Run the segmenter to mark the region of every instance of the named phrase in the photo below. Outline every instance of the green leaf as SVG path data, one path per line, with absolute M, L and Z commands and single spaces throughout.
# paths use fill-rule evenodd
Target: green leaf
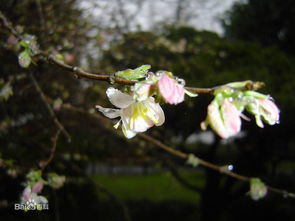
M 135 75 L 140 76 L 141 76 L 142 79 L 148 72 L 151 67 L 151 65 L 143 65 L 139 67 L 134 70 Z
M 139 79 L 144 78 L 146 74 L 151 67 L 150 65 L 143 65 L 133 70 L 131 69 L 129 69 L 121 71 L 115 73 L 115 76 L 118 77 L 128 80 L 135 80 Z
M 27 181 L 27 183 L 31 186 L 32 186 L 39 181 L 43 181 L 42 176 L 42 171 L 40 170 L 32 170 L 26 175 Z
M 134 74 L 134 70 L 130 69 L 126 69 L 126 70 L 116 72 L 115 75 L 117 77 L 119 77 L 125 79 L 130 80 Z
M 269 95 L 265 95 L 261 93 L 254 91 L 249 90 L 244 92 L 244 96 L 252 97 L 255 98 L 266 99 L 270 97 Z
M 29 49 L 26 49 L 20 53 L 18 57 L 18 61 L 20 66 L 24 68 L 30 67 L 29 66 L 31 62 L 30 51 Z
M 28 43 L 24 41 L 20 41 L 20 43 L 19 44 L 25 48 L 26 48 L 30 45 Z

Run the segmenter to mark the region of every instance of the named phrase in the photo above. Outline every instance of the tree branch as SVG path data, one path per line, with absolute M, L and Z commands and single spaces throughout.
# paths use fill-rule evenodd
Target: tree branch
M 89 72 L 84 70 L 79 67 L 69 65 L 55 58 L 55 56 L 51 54 L 49 54 L 39 49 L 37 54 L 41 54 L 42 55 L 51 63 L 63 69 L 73 73 L 77 78 L 84 78 L 88 79 L 101 81 L 105 81 L 111 84 L 112 84 L 116 83 L 124 85 L 133 85 L 137 82 L 135 81 L 127 80 L 120 78 L 113 76 L 115 75 L 98 74 Z M 6 28 L 20 40 L 22 39 L 22 36 L 16 31 L 8 20 L 0 10 L 0 19 Z M 194 93 L 201 94 L 212 94 L 214 91 L 216 87 L 210 88 L 208 88 L 185 87 L 185 90 L 186 89 Z M 246 84 L 244 89 L 247 90 L 253 89 L 257 90 L 259 88 L 263 85 L 261 82 L 256 82 L 248 81 L 248 83 Z
M 22 37 L 15 29 L 11 23 L 0 10 L 0 20 L 2 21 L 3 25 L 6 29 L 8 29 L 9 32 L 14 35 L 19 39 L 20 39 L 21 41 Z
M 41 170 L 44 170 L 47 165 L 51 162 L 54 156 L 56 150 L 57 142 L 61 131 L 62 130 L 58 129 L 54 136 L 52 138 L 52 147 L 50 149 L 50 154 L 47 160 L 45 161 L 41 161 L 39 164 L 41 168 Z
M 45 105 L 50 115 L 53 120 L 53 121 L 59 129 L 67 138 L 68 142 L 71 142 L 71 137 L 67 131 L 66 131 L 64 127 L 60 122 L 56 116 L 52 108 L 48 102 L 44 93 L 41 88 L 39 84 L 32 73 L 29 73 L 29 75 L 34 86 L 36 90 L 40 96 L 41 99 Z

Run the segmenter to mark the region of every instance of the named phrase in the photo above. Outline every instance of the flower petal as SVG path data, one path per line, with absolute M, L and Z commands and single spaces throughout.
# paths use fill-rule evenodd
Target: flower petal
M 136 132 L 143 132 L 154 125 L 153 121 L 147 117 L 146 113 L 148 110 L 148 108 L 143 104 L 146 102 L 139 102 L 134 104 L 130 106 L 132 106 L 132 115 L 130 119 L 130 121 L 128 125 L 130 129 Z
M 111 103 L 115 106 L 119 108 L 125 108 L 127 107 L 134 102 L 134 99 L 130 95 L 123 93 L 119 90 L 112 87 L 111 87 L 107 89 L 106 93 Z
M 146 100 L 149 96 L 150 91 L 152 86 L 152 84 L 150 83 L 144 82 L 146 83 L 136 83 L 134 87 L 134 96 L 133 96 L 137 101 L 141 101 Z
M 137 133 L 133 131 L 124 127 L 123 125 L 122 127 L 122 131 L 125 137 L 129 139 L 133 138 L 136 134 Z
M 224 138 L 228 138 L 230 135 L 230 133 L 226 129 L 222 120 L 221 115 L 220 113 L 218 104 L 214 103 L 212 103 L 208 105 L 208 123 L 211 127 L 220 137 Z
M 32 193 L 31 190 L 30 186 L 27 186 L 24 190 L 21 197 L 22 201 L 26 201 L 30 199 Z
M 43 188 L 44 185 L 42 181 L 39 181 L 33 185 L 31 191 L 35 193 L 40 193 Z
M 149 99 L 145 101 L 145 106 L 146 104 L 147 110 L 146 115 L 151 119 L 156 126 L 161 126 L 163 124 L 165 120 L 165 116 L 163 111 L 161 107 L 157 102 L 156 104 L 153 97 L 150 97 Z
M 240 113 L 237 109 L 234 104 L 233 104 L 227 99 L 225 99 L 222 104 L 222 115 L 225 127 L 231 135 L 235 135 L 236 134 L 240 131 L 241 127 L 241 124 Z
M 273 125 L 279 122 L 279 115 L 280 111 L 276 105 L 271 100 L 267 99 L 259 99 L 258 98 L 261 109 L 261 114 L 265 122 L 271 125 Z
M 168 75 L 164 74 L 163 74 L 159 80 L 158 84 L 159 90 L 161 94 L 167 103 L 172 104 L 177 104 L 183 101 L 184 99 L 184 89 L 183 85 L 178 84 L 178 82 L 174 79 L 170 78 Z
M 96 108 L 107 117 L 112 119 L 115 118 L 119 117 L 120 115 L 120 111 L 119 109 L 105 108 L 98 105 L 96 105 Z
M 174 84 L 173 79 L 172 79 L 165 74 L 163 74 L 160 79 L 158 83 L 158 86 L 161 94 L 168 103 L 168 100 L 173 93 L 174 91 L 173 82 Z

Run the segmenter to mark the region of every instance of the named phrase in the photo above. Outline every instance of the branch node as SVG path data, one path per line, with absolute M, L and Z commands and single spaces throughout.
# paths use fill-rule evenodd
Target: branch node
M 116 75 L 113 74 L 109 75 L 109 76 L 108 80 L 109 84 L 114 85 L 115 83 L 115 76 Z
M 79 67 L 75 66 L 76 67 L 72 67 L 72 70 L 74 74 L 74 79 L 80 79 L 79 73 L 81 70 Z

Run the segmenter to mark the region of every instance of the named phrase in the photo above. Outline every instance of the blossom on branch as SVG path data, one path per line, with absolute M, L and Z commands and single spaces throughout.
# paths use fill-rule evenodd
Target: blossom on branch
M 256 124 L 260 127 L 263 128 L 264 126 L 262 121 L 270 125 L 275 125 L 273 124 L 279 123 L 279 115 L 280 111 L 273 101 L 272 101 L 270 97 L 256 92 L 255 91 L 254 96 L 253 95 L 246 106 L 246 110 L 250 113 L 254 115 L 256 120 Z
M 36 183 L 31 187 L 30 185 L 26 186 L 26 187 L 23 191 L 21 197 L 21 203 L 24 204 L 30 202 L 30 201 L 35 203 L 35 207 L 36 205 L 38 210 L 39 209 L 42 210 L 42 205 L 40 208 L 40 205 L 48 203 L 48 200 L 43 196 L 37 194 L 40 193 L 43 188 L 43 182 L 41 181 L 39 181 Z
M 243 90 L 245 86 L 250 81 L 245 81 L 243 82 L 235 82 L 224 85 L 216 88 L 214 93 L 215 97 L 214 99 L 208 107 L 208 112 L 207 119 L 203 122 L 201 124 L 202 129 L 206 129 L 207 125 L 210 125 L 213 130 L 222 138 L 227 138 L 236 134 L 240 131 L 241 123 L 241 117 L 247 120 L 251 120 L 241 113 L 245 110 L 252 115 L 254 115 L 257 125 L 262 128 L 264 128 L 263 121 L 269 125 L 273 125 L 279 122 L 279 115 L 280 111 L 273 101 L 269 95 L 265 95 L 252 90 Z
M 133 98 L 138 101 L 142 101 L 147 99 L 152 95 L 154 87 L 153 83 L 150 81 L 142 81 L 144 82 L 139 82 L 135 84 L 133 91 Z
M 155 103 L 154 97 L 149 97 L 146 99 L 141 101 L 137 101 L 130 95 L 121 92 L 121 91 L 111 87 L 106 90 L 106 92 L 109 99 L 111 103 L 120 109 L 105 108 L 98 105 L 96 107 L 99 111 L 103 113 L 107 117 L 112 119 L 119 117 L 121 118 L 118 123 L 113 127 L 117 128 L 122 122 L 122 130 L 124 134 L 127 138 L 132 138 L 138 133 L 143 132 L 155 125 L 159 126 L 163 124 L 165 120 L 164 112 L 158 103 Z
M 183 102 L 184 98 L 184 85 L 181 84 L 174 79 L 170 77 L 165 73 L 162 73 L 159 78 L 157 85 L 158 85 L 159 91 L 162 96 L 167 103 L 172 104 L 177 104 Z
M 210 126 L 220 137 L 225 138 L 235 135 L 240 132 L 241 126 L 241 121 L 240 117 L 241 113 L 229 99 L 225 99 L 221 102 L 220 106 L 217 101 L 213 101 L 208 107 L 208 112 L 207 119 L 203 122 L 201 123 L 201 127 L 204 131 L 207 127 L 207 125 L 211 125 Z

